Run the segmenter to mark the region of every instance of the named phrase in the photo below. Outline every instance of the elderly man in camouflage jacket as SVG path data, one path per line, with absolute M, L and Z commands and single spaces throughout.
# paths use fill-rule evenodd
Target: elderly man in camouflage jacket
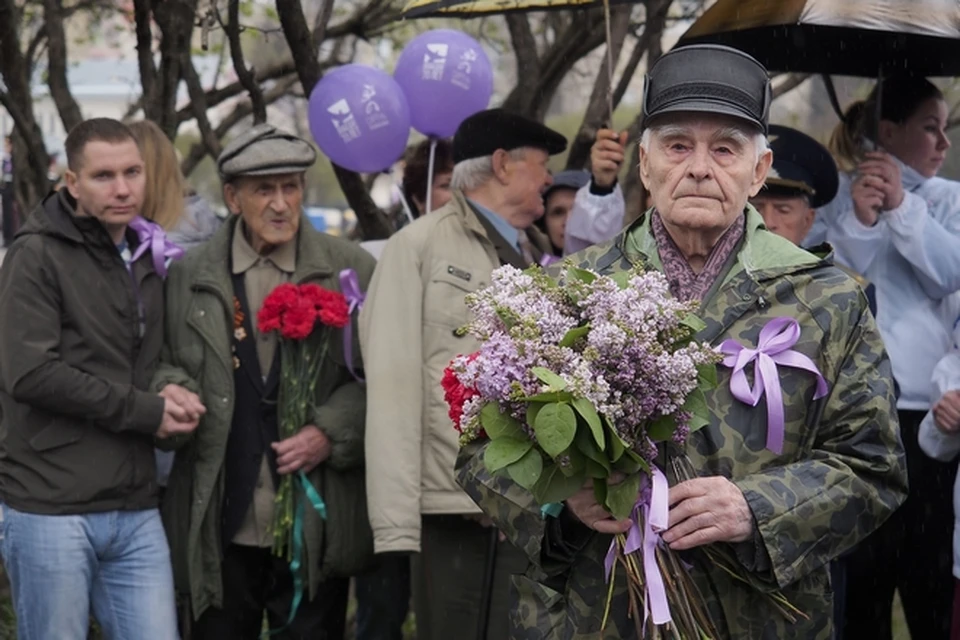
M 574 262 L 607 274 L 641 265 L 664 272 L 677 298 L 701 301 L 700 315 L 707 325 L 697 338 L 715 345 L 730 338 L 751 349 L 757 348 L 760 330 L 775 318 L 787 316 L 798 321 L 802 333 L 794 349 L 811 358 L 829 385 L 829 394 L 815 400 L 816 376 L 801 369 L 780 367 L 779 382 L 783 390 L 785 434 L 781 453 L 766 449 L 767 413 L 764 401 L 753 407 L 735 398 L 730 391 L 730 369 L 719 367 L 719 387 L 707 395 L 713 421 L 691 437 L 687 452 L 700 477 L 679 484 L 671 477 L 669 528 L 662 533 L 663 542 L 683 554 L 702 593 L 721 638 L 830 640 L 832 629 L 828 563 L 877 528 L 905 500 L 905 464 L 895 416 L 890 365 L 862 291 L 851 278 L 828 263 L 765 230 L 760 217 L 746 201 L 762 187 L 772 160 L 765 139 L 770 92 L 766 70 L 751 57 L 724 47 L 704 45 L 679 48 L 661 58 L 646 79 L 640 176 L 652 195 L 654 207 L 614 240 L 574 255 Z M 525 576 L 516 576 L 510 637 L 516 640 L 570 640 L 635 638 L 635 623 L 628 618 L 626 582 L 616 575 L 610 621 L 602 633 L 601 622 L 608 591 L 602 564 L 613 534 L 626 531 L 630 523 L 614 521 L 597 505 L 589 488 L 567 500 L 558 517 L 544 517 L 530 495 L 508 479 L 486 473 L 482 462 L 482 443 L 462 450 L 457 469 L 458 481 L 533 563 Z M 708 562 L 700 549 L 707 544 L 732 545 L 750 584 L 741 583 Z M 791 623 L 775 611 L 758 592 L 777 588 L 807 616 Z

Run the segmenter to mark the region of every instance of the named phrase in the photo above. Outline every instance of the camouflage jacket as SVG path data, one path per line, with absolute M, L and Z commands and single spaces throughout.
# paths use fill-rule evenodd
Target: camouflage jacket
M 827 262 L 766 231 L 758 214 L 750 207 L 745 236 L 728 269 L 702 304 L 700 315 L 707 325 L 698 338 L 716 346 L 730 337 L 753 349 L 764 324 L 780 316 L 794 317 L 801 326 L 801 338 L 794 348 L 811 358 L 828 381 L 830 393 L 814 402 L 815 377 L 801 370 L 779 367 L 785 407 L 785 445 L 780 456 L 765 449 L 766 409 L 764 400 L 755 408 L 734 399 L 729 390 L 730 369 L 719 367 L 719 387 L 706 396 L 713 413 L 712 423 L 692 436 L 686 451 L 702 476 L 719 475 L 729 478 L 742 490 L 756 522 L 755 538 L 735 548 L 754 586 L 744 586 L 713 566 L 696 550 L 684 554 L 722 638 L 760 640 L 830 640 L 832 629 L 832 600 L 828 564 L 881 525 L 905 499 L 907 482 L 904 456 L 894 407 L 891 367 L 863 293 L 850 277 Z M 636 638 L 634 622 L 628 618 L 625 582 L 617 575 L 610 621 L 603 634 L 599 632 L 608 589 L 603 576 L 603 560 L 612 538 L 589 531 L 568 514 L 544 519 L 531 495 L 507 478 L 489 475 L 482 464 L 483 442 L 462 449 L 456 475 L 464 489 L 532 561 L 528 573 L 513 579 L 511 640 L 571 640 Z M 572 256 L 577 263 L 605 274 L 627 269 L 636 264 L 661 269 L 647 214 L 616 239 Z M 757 589 L 779 589 L 810 618 L 790 624 L 755 593 Z

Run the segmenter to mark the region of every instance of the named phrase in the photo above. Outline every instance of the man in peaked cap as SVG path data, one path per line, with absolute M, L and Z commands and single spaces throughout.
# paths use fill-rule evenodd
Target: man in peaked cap
M 546 160 L 566 147 L 565 138 L 541 124 L 496 108 L 473 115 L 461 124 L 454 138 L 453 198 L 447 205 L 423 216 L 391 237 L 381 255 L 361 318 L 361 336 L 369 398 L 366 442 L 368 502 L 376 554 L 415 554 L 412 568 L 418 639 L 425 640 L 503 640 L 506 636 L 510 575 L 524 572 L 527 560 L 511 543 L 500 541 L 498 532 L 454 480 L 453 469 L 459 442 L 448 417 L 441 384 L 444 369 L 454 356 L 477 349 L 477 341 L 457 331 L 469 320 L 464 296 L 489 284 L 492 270 L 507 263 L 523 269 L 538 261 L 550 243 L 532 224 L 544 213 L 542 194 L 551 183 Z
M 319 373 L 311 419 L 293 437 L 279 438 L 277 402 L 281 363 L 275 332 L 260 333 L 256 318 L 266 296 L 281 283 L 313 283 L 338 292 L 342 270 L 353 269 L 363 289 L 373 272 L 374 260 L 356 244 L 317 232 L 303 217 L 304 174 L 317 157 L 310 143 L 263 123 L 241 134 L 224 149 L 218 160 L 225 202 L 233 216 L 206 244 L 192 251 L 171 269 L 167 289 L 165 357 L 153 382 L 158 388 L 172 382 L 198 393 L 208 409 L 194 439 L 180 442 L 165 497 L 164 516 L 173 559 L 175 584 L 188 603 L 194 639 L 260 638 L 264 610 L 273 629 L 283 629 L 278 638 L 343 638 L 349 576 L 363 568 L 372 551 L 363 502 L 363 442 L 365 390 L 352 374 L 360 369 L 359 343 L 345 344 L 342 331 L 329 331 L 326 358 Z M 324 520 L 314 508 L 305 509 L 300 576 L 294 576 L 286 558 L 273 555 L 273 506 L 280 477 L 301 472 L 324 500 L 329 518 Z M 294 615 L 291 607 L 303 595 Z
M 714 44 L 676 48 L 659 59 L 646 76 L 639 172 L 654 206 L 613 240 L 572 255 L 571 261 L 611 276 L 637 266 L 662 271 L 674 296 L 696 304 L 705 327 L 696 337 L 711 346 L 735 341 L 744 350 L 771 351 L 770 332 L 813 363 L 817 372 L 791 366 L 785 356 L 760 403 L 731 383 L 731 368 L 718 364 L 718 387 L 705 393 L 711 420 L 680 448 L 671 440 L 658 444 L 656 464 L 668 478 L 668 529 L 652 534 L 680 555 L 703 599 L 718 640 L 831 640 L 832 612 L 828 567 L 832 560 L 874 531 L 905 500 L 906 466 L 893 409 L 893 382 L 888 358 L 864 297 L 853 280 L 830 264 L 769 231 L 748 200 L 761 192 L 773 161 L 766 140 L 771 95 L 768 74 L 756 60 L 736 50 Z M 488 442 L 478 441 L 462 449 L 457 464 L 457 481 L 504 533 L 527 553 L 532 568 L 519 579 L 508 638 L 593 638 L 609 640 L 642 636 L 643 619 L 631 619 L 628 587 L 622 570 L 608 586 L 603 563 L 614 537 L 636 526 L 630 521 L 615 521 L 597 502 L 589 481 L 545 516 L 531 494 L 505 476 L 489 474 L 482 461 Z M 743 581 L 728 574 L 702 553 L 705 545 L 721 545 L 734 554 Z M 776 588 L 804 615 L 787 619 L 763 592 Z M 695 478 L 681 482 L 673 471 L 673 458 L 687 456 Z M 607 627 L 602 628 L 608 594 L 613 594 Z M 775 401 L 783 412 L 766 410 Z

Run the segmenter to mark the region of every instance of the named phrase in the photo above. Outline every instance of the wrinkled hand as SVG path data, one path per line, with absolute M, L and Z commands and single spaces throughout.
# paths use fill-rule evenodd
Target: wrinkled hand
M 884 199 L 884 194 L 880 187 L 883 182 L 880 177 L 869 175 L 861 175 L 854 180 L 851 186 L 851 195 L 854 206 L 854 211 L 857 218 L 864 226 L 871 227 L 877 223 L 878 213 L 882 210 Z
M 954 434 L 960 431 L 960 391 L 947 391 L 934 406 L 933 410 L 936 426 L 943 432 L 949 434 Z
M 865 159 L 858 167 L 858 173 L 862 176 L 880 179 L 871 183 L 883 193 L 882 210 L 887 211 L 895 209 L 902 204 L 904 197 L 904 190 L 902 184 L 901 172 L 899 167 L 889 154 L 881 151 L 877 152 L 870 152 L 865 155 Z
M 277 456 L 278 473 L 285 475 L 300 471 L 309 472 L 330 456 L 332 445 L 328 437 L 317 427 L 313 425 L 306 425 L 296 435 L 271 445 Z
M 463 517 L 468 520 L 475 522 L 486 528 L 494 527 L 496 526 L 492 519 L 485 514 L 464 514 Z M 498 530 L 498 537 L 500 542 L 506 541 L 506 536 L 502 531 Z
M 610 188 L 615 182 L 625 156 L 625 148 L 627 140 L 627 131 L 618 133 L 609 129 L 599 129 L 596 135 L 596 139 L 591 148 L 590 161 L 593 181 L 598 186 L 604 188 Z
M 723 476 L 690 479 L 669 489 L 670 510 L 669 515 L 669 528 L 661 537 L 672 549 L 683 550 L 716 542 L 743 542 L 752 536 L 754 528 L 754 519 L 745 498 L 739 488 Z
M 168 384 L 162 389 L 158 395 L 166 400 L 170 400 L 174 402 L 186 412 L 190 421 L 198 421 L 206 412 L 206 408 L 202 403 L 198 395 L 179 385 L 173 384 Z
M 195 419 L 191 419 L 191 413 L 175 401 L 170 399 L 164 398 L 164 410 L 161 424 L 156 433 L 157 438 L 164 439 L 172 436 L 192 433 L 197 427 L 199 423 L 199 418 Z
M 620 520 L 615 520 L 611 514 L 601 505 L 596 502 L 592 480 L 588 479 L 581 490 L 566 500 L 566 507 L 587 527 L 597 532 L 612 535 L 624 533 L 630 529 L 631 523 L 630 519 Z M 621 473 L 613 473 L 607 481 L 608 485 L 614 485 L 623 481 L 624 477 Z

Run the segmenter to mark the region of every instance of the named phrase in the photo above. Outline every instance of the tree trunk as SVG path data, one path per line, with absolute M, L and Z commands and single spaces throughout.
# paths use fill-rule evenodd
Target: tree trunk
M 67 78 L 67 48 L 63 22 L 62 0 L 44 0 L 44 18 L 47 35 L 48 61 L 48 86 L 64 127 L 67 132 L 71 130 L 83 120 L 81 111 L 70 90 Z

